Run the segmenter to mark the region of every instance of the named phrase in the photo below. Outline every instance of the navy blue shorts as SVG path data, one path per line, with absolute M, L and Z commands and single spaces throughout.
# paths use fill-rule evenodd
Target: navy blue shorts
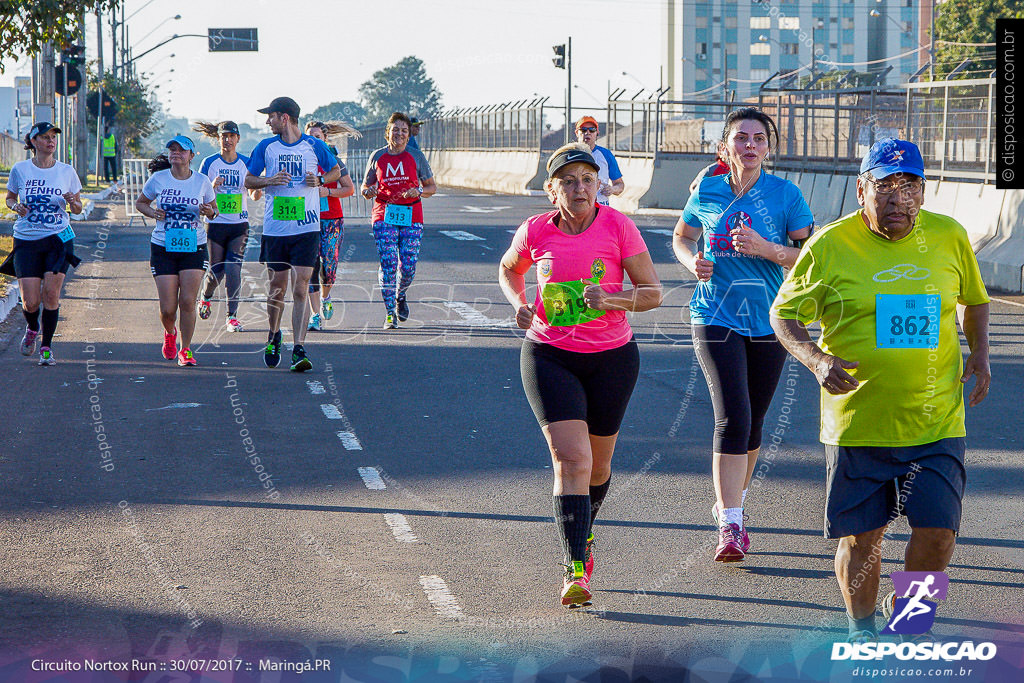
M 849 447 L 826 445 L 827 489 L 824 532 L 827 538 L 840 538 L 883 528 L 900 516 L 906 516 L 911 528 L 941 528 L 959 531 L 966 477 L 964 464 L 965 442 L 964 437 L 953 437 L 922 445 L 902 447 Z

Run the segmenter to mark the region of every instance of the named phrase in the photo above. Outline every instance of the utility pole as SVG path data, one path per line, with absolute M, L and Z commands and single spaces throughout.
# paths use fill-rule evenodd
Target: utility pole
M 103 58 L 103 52 L 102 37 L 103 33 L 102 16 L 101 11 L 97 10 L 96 14 L 97 20 L 97 46 L 99 58 L 98 64 L 97 109 L 95 161 L 95 172 L 98 183 L 102 168 L 102 142 L 101 138 L 102 124 L 103 81 L 105 73 Z
M 87 180 L 88 172 L 88 134 L 86 101 L 87 91 L 87 72 L 82 74 L 83 86 L 75 96 L 75 111 L 74 115 L 75 125 L 74 154 L 75 170 L 81 179 Z M 86 20 L 84 11 L 79 17 L 79 32 L 81 45 L 86 46 Z M 83 67 L 82 71 L 87 71 Z
M 34 93 L 33 122 L 43 121 L 54 122 L 55 84 L 55 75 L 56 68 L 54 54 L 54 47 L 52 43 L 47 43 L 43 46 L 38 59 L 33 59 L 34 71 Z

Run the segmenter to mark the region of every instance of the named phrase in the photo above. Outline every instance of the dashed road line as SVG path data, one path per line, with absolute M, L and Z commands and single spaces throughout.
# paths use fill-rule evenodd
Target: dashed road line
M 485 241 L 485 239 L 469 232 L 459 230 L 457 231 L 452 231 L 442 230 L 440 233 L 450 238 L 461 241 Z
M 418 538 L 416 537 L 404 515 L 397 513 L 385 513 L 384 516 L 385 521 L 391 529 L 395 537 L 399 542 L 410 543 L 414 543 L 418 542 Z
M 432 604 L 439 616 L 449 619 L 460 620 L 464 618 L 463 612 L 456 599 L 451 593 L 443 579 L 435 575 L 420 576 L 419 580 L 426 594 L 428 601 Z
M 358 472 L 367 488 L 371 490 L 383 490 L 387 488 L 377 469 L 373 467 L 359 467 Z
M 339 439 L 346 450 L 362 450 L 362 446 L 354 432 L 348 431 L 340 431 L 336 433 Z
M 320 408 L 324 414 L 327 419 L 337 420 L 343 418 L 337 406 L 333 404 L 321 404 Z

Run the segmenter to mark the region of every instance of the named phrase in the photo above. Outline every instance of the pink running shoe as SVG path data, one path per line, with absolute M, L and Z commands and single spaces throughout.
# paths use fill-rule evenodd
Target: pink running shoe
M 25 356 L 31 356 L 36 352 L 36 348 L 41 338 L 40 332 L 31 330 L 27 328 L 20 346 L 21 354 Z
M 584 562 L 574 561 L 566 569 L 561 596 L 561 605 L 573 608 L 578 608 L 591 601 L 592 596 L 587 579 L 584 572 Z
M 741 548 L 745 554 L 749 551 L 750 541 L 746 526 L 746 521 L 748 517 L 744 512 L 743 517 L 744 523 L 741 532 Z M 717 502 L 713 505 L 711 513 L 716 526 L 721 527 L 718 511 L 718 505 Z
M 744 559 L 745 553 L 742 547 L 742 533 L 739 525 L 734 524 L 725 524 L 719 527 L 719 542 L 716 550 L 715 561 L 724 562 L 738 562 Z
M 180 366 L 196 366 L 196 361 L 190 349 L 183 347 L 177 355 L 177 364 Z
M 584 575 L 589 586 L 594 568 L 594 553 L 593 555 L 594 537 L 592 532 L 587 538 L 584 571 Z
M 177 354 L 177 332 L 175 328 L 175 332 L 164 334 L 164 342 L 162 348 L 163 357 L 168 360 L 174 360 Z

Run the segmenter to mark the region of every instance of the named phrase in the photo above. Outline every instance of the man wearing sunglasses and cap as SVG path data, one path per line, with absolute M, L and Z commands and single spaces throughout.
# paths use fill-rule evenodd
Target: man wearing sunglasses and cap
M 968 404 L 976 407 L 988 393 L 990 381 L 988 328 L 989 300 L 966 230 L 954 219 L 922 209 L 925 182 L 923 158 L 916 144 L 888 137 L 875 143 L 863 161 L 857 183 L 859 210 L 826 226 L 808 241 L 776 297 L 770 319 L 780 342 L 815 375 L 821 387 L 821 440 L 825 445 L 827 469 L 825 536 L 840 539 L 834 566 L 848 615 L 851 643 L 876 640 L 875 610 L 880 578 L 881 545 L 888 524 L 905 514 L 912 530 L 905 557 L 905 570 L 943 572 L 951 559 L 960 522 L 965 481 L 965 429 L 964 384 L 977 377 Z M 815 344 L 805 326 L 820 320 L 822 337 Z M 963 363 L 957 318 L 971 351 Z M 883 615 L 893 610 L 894 592 L 883 601 Z
M 585 144 L 589 147 L 593 156 L 599 167 L 598 176 L 600 183 L 600 188 L 597 195 L 597 204 L 608 206 L 610 195 L 620 195 L 624 190 L 624 182 L 616 160 L 611 151 L 606 148 L 596 144 L 599 133 L 599 127 L 595 118 L 591 116 L 583 116 L 576 122 L 575 131 L 578 142 Z
M 309 316 L 308 287 L 319 252 L 320 236 L 320 186 L 338 180 L 342 173 L 339 163 L 323 141 L 302 133 L 298 125 L 300 108 L 290 97 L 277 97 L 259 112 L 267 115 L 267 123 L 275 136 L 261 141 L 250 155 L 245 188 L 265 190 L 266 195 L 260 259 L 269 269 L 268 317 L 270 329 L 264 355 L 266 367 L 275 368 L 280 363 L 282 335 L 280 329 L 284 306 L 284 295 L 289 279 L 289 270 L 293 271 L 292 286 L 293 302 L 291 323 L 294 341 L 290 370 L 300 372 L 313 369 L 303 347 Z M 318 167 L 329 170 L 321 176 L 316 175 Z

